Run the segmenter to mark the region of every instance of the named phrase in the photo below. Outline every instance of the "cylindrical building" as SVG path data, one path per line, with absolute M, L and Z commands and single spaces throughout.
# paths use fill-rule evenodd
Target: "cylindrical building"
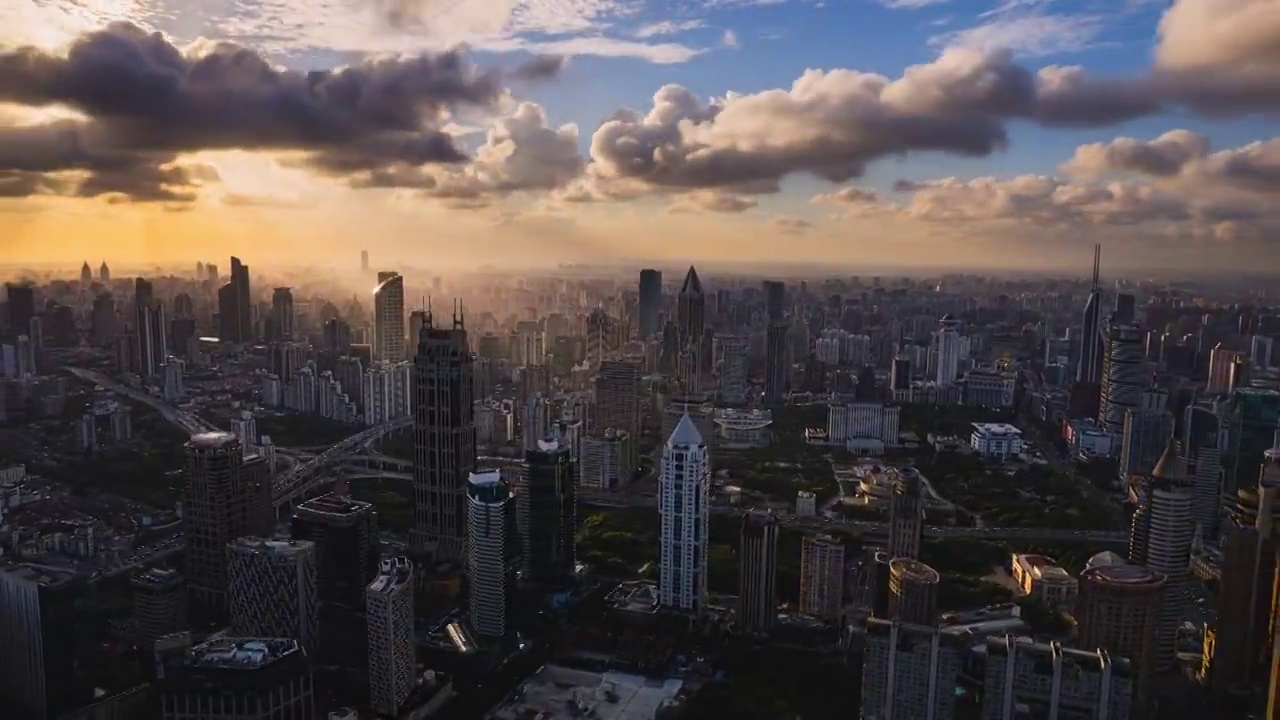
M 1085 650 L 1104 650 L 1113 656 L 1127 658 L 1137 674 L 1140 698 L 1154 668 L 1156 632 L 1160 600 L 1167 580 L 1163 574 L 1137 565 L 1125 564 L 1095 565 L 1091 564 L 1080 576 L 1080 590 L 1075 611 L 1078 628 L 1078 645 Z
M 913 466 L 905 466 L 897 470 L 898 479 L 893 488 L 890 503 L 890 533 L 888 550 L 891 557 L 915 559 L 919 557 L 923 526 L 924 510 L 922 484 L 918 471 Z
M 912 624 L 925 625 L 935 625 L 937 617 L 937 596 L 940 576 L 936 570 L 921 562 L 907 558 L 895 558 L 890 562 L 889 575 L 889 618 Z
M 507 633 L 507 612 L 511 587 L 511 547 L 515 539 L 511 535 L 514 517 L 509 488 L 497 469 L 470 473 L 467 489 L 468 505 L 468 532 L 467 555 L 469 616 L 473 631 L 482 636 L 500 638 Z

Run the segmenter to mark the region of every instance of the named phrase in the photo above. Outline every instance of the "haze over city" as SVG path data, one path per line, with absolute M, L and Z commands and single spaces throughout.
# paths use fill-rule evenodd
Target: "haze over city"
M 444 269 L 641 261 L 774 262 L 909 269 L 1043 269 L 1086 266 L 1093 242 L 1105 243 L 1112 270 L 1219 272 L 1274 265 L 1280 144 L 1274 137 L 1280 77 L 1274 0 L 1113 0 L 950 2 L 935 0 L 589 2 L 277 2 L 190 5 L 176 0 L 76 2 L 15 0 L 0 11 L 0 262 L 44 263 L 108 257 L 117 264 L 187 262 L 192 247 L 253 256 L 257 265 L 346 265 L 355 240 L 378 256 Z

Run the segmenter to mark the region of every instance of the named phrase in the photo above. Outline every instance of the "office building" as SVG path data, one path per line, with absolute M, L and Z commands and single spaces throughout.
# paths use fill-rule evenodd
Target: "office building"
M 890 499 L 889 537 L 888 552 L 892 558 L 900 558 L 918 559 L 922 537 L 925 510 L 923 484 L 916 468 L 909 466 L 898 468 Z
M 855 402 L 841 405 L 831 404 L 828 409 L 827 441 L 834 445 L 843 445 L 845 449 L 856 454 L 878 456 L 887 448 L 899 446 L 900 419 L 901 409 L 897 406 L 871 402 Z
M 488 638 L 502 638 L 508 634 L 508 618 L 513 582 L 513 547 L 516 543 L 512 499 L 508 485 L 497 469 L 470 473 L 467 489 L 468 507 L 467 568 L 469 617 L 471 628 L 476 634 Z
M 291 523 L 291 535 L 294 540 L 308 541 L 315 546 L 317 596 L 319 601 L 357 609 L 363 601 L 365 588 L 377 573 L 379 565 L 379 542 L 377 516 L 373 505 L 335 494 L 326 494 L 303 502 L 296 507 Z
M 1098 720 L 1123 720 L 1131 717 L 1133 705 L 1133 676 L 1128 661 L 1112 657 L 1105 651 L 1067 649 L 1057 643 L 1041 644 L 1024 637 L 987 638 L 983 693 L 983 720 L 1019 720 L 1028 716 L 1024 709 L 1043 709 L 1034 717 L 1057 718 L 1092 718 Z
M 516 505 L 522 531 L 522 580 L 546 587 L 557 587 L 571 579 L 575 573 L 576 502 L 573 461 L 568 443 L 552 434 L 539 441 L 535 449 L 526 451 L 523 482 L 516 497 Z
M 28 284 L 18 284 L 8 283 L 6 288 L 9 328 L 16 333 L 23 333 L 30 325 L 31 319 L 36 317 L 36 308 L 34 287 Z
M 243 451 L 239 440 L 233 433 L 210 432 L 194 435 L 186 445 L 187 473 L 182 498 L 184 533 L 186 540 L 186 581 L 196 621 L 225 620 L 227 586 L 227 545 L 250 531 L 251 516 L 248 510 L 253 489 L 242 477 Z
M 1211 542 L 1218 538 L 1221 518 L 1235 512 L 1238 498 L 1235 487 L 1228 492 L 1224 485 L 1224 460 L 1221 446 L 1223 442 L 1223 423 L 1213 406 L 1194 404 L 1188 406 L 1183 415 L 1183 450 L 1186 460 L 1186 472 L 1192 485 L 1193 517 L 1204 541 Z
M 1081 339 L 1079 360 L 1076 375 L 1077 382 L 1097 385 L 1102 383 L 1104 351 L 1102 305 L 1102 293 L 1099 283 L 1101 245 L 1095 245 L 1094 252 L 1092 288 L 1085 306 L 1080 335 Z
M 710 477 L 710 464 L 707 447 L 690 417 L 685 415 L 668 438 L 664 447 L 659 476 L 659 505 L 661 518 L 659 564 L 660 605 L 668 609 L 699 613 L 705 606 L 707 587 L 707 559 Z
M 1051 558 L 1040 555 L 1026 554 L 1015 554 L 1012 558 L 1012 576 L 1022 595 L 1038 600 L 1050 608 L 1061 609 L 1069 609 L 1074 606 L 1078 593 L 1078 581 L 1068 571 L 1061 567 Z
M 1074 615 L 1077 622 L 1077 646 L 1087 650 L 1104 650 L 1112 657 L 1128 659 L 1135 675 L 1135 697 L 1139 705 L 1145 708 L 1145 693 L 1155 669 L 1155 645 L 1161 599 L 1167 579 L 1161 573 L 1136 565 L 1122 563 L 1092 564 L 1080 576 L 1080 588 Z
M 153 650 L 155 641 L 163 636 L 187 630 L 187 599 L 183 579 L 176 570 L 153 568 L 137 573 L 131 580 L 131 585 L 136 647 L 143 657 L 149 657 Z
M 476 430 L 473 417 L 474 405 L 473 362 L 461 313 L 455 311 L 450 328 L 436 327 L 430 314 L 419 336 L 414 371 L 414 525 L 410 535 L 410 546 L 415 552 L 424 553 L 437 560 L 462 560 L 467 534 L 467 483 L 476 462 Z
M 659 319 L 662 308 L 663 293 L 662 284 L 662 273 L 654 269 L 641 269 L 639 277 L 638 322 L 640 339 L 648 339 L 659 331 Z
M 294 304 L 291 288 L 286 287 L 274 288 L 272 300 L 272 320 L 275 340 L 294 340 L 294 321 L 295 317 Z
M 1171 442 L 1150 477 L 1144 483 L 1132 523 L 1130 543 L 1130 561 L 1166 576 L 1166 581 L 1161 598 L 1153 665 L 1158 672 L 1173 667 L 1176 661 L 1176 634 L 1187 600 L 1190 556 L 1195 532 L 1191 505 L 1192 501 L 1191 489 L 1179 461 L 1176 443 Z
M 1021 430 L 1014 426 L 1006 423 L 972 423 L 973 429 L 970 438 L 970 446 L 974 452 L 988 459 L 1007 460 L 1018 457 L 1022 452 Z
M 246 720 L 287 719 L 308 720 L 315 717 L 314 691 L 311 666 L 307 653 L 296 640 L 280 638 L 219 637 L 194 647 L 159 681 L 161 720 Z
M 406 356 L 405 302 L 403 277 L 394 272 L 379 272 L 378 277 L 378 286 L 374 289 L 373 361 L 378 362 L 396 363 L 404 360 Z
M 888 606 L 889 618 L 916 625 L 934 625 L 937 621 L 937 596 L 940 577 L 936 570 L 921 562 L 907 558 L 893 558 L 889 565 L 889 587 Z
M 790 327 L 784 322 L 770 323 L 766 331 L 764 405 L 773 408 L 784 405 L 786 401 L 790 376 L 790 359 L 787 338 Z
M 828 534 L 805 535 L 802 541 L 801 566 L 801 582 L 799 602 L 799 611 L 803 614 L 825 620 L 836 620 L 842 611 L 845 561 L 845 549 L 838 539 Z
M 368 637 L 369 668 L 368 672 L 370 704 L 379 714 L 396 717 L 414 688 L 416 676 L 416 661 L 414 615 L 413 564 L 404 556 L 381 561 L 380 570 L 365 590 L 365 601 Z
M 1236 374 L 1236 364 L 1242 362 L 1247 362 L 1248 358 L 1245 352 L 1229 349 L 1220 343 L 1209 353 L 1208 377 L 1205 392 L 1209 394 L 1221 394 L 1230 392 L 1237 386 L 1233 379 Z
M 690 266 L 687 272 L 677 299 L 677 327 L 682 346 L 700 343 L 705 334 L 705 297 L 702 284 L 694 267 Z
M 76 575 L 69 570 L 33 564 L 20 564 L 0 568 L 0 707 L 24 712 L 38 718 L 60 717 L 62 713 L 77 708 L 80 697 L 76 683 L 75 645 L 77 640 L 74 602 L 76 589 Z
M 762 284 L 765 301 L 766 317 L 768 322 L 775 323 L 784 321 L 786 315 L 785 292 L 785 283 L 781 281 L 764 280 Z
M 551 426 L 551 406 L 548 400 L 540 393 L 534 393 L 525 400 L 522 410 L 521 423 L 521 437 L 522 451 L 527 453 L 538 448 L 540 442 L 547 436 Z
M 740 536 L 740 565 L 737 622 L 738 628 L 742 633 L 752 635 L 765 635 L 772 629 L 777 613 L 776 573 L 779 520 L 772 513 L 753 511 L 743 515 Z
M 936 358 L 934 381 L 939 387 L 947 387 L 955 384 L 960 374 L 959 370 L 962 353 L 962 338 L 960 334 L 960 323 L 949 316 L 944 316 L 940 321 L 938 329 L 934 333 L 932 351 Z
M 952 720 L 956 717 L 961 677 L 969 654 L 970 639 L 964 631 L 954 628 L 938 629 L 875 618 L 866 620 L 862 667 L 861 716 L 862 720 Z
M 362 389 L 359 396 L 363 406 L 365 423 L 369 425 L 378 425 L 409 417 L 412 412 L 412 383 L 414 364 L 407 362 L 379 363 L 367 369 L 361 378 Z
M 1139 408 L 1143 389 L 1150 385 L 1150 378 L 1146 370 L 1146 360 L 1143 348 L 1143 333 L 1137 325 L 1111 325 L 1107 335 L 1100 394 L 1099 424 L 1117 438 L 1123 433 L 1125 415 L 1129 410 Z
M 590 422 L 592 426 L 592 435 L 597 435 L 608 428 L 625 431 L 633 437 L 637 437 L 640 427 L 640 383 L 641 369 L 638 364 L 628 361 L 607 361 L 600 365 L 595 384 L 596 411 Z
M 1144 475 L 1150 471 L 1158 461 L 1174 431 L 1174 419 L 1172 414 L 1166 410 L 1128 409 L 1125 414 L 1122 436 L 1119 469 L 1119 477 L 1122 483 L 1131 477 Z M 1216 498 L 1212 504 L 1216 506 Z
M 1226 503 L 1234 503 L 1239 489 L 1251 487 L 1258 478 L 1266 451 L 1280 445 L 1280 391 L 1260 388 L 1238 388 L 1231 393 L 1221 412 L 1222 420 L 1226 427 L 1226 447 L 1222 448 L 1224 472 L 1222 486 L 1222 495 Z
M 746 338 L 739 336 L 716 337 L 721 349 L 721 359 L 719 373 L 719 400 L 722 405 L 740 405 L 747 402 L 749 390 L 748 377 L 748 344 Z
M 582 438 L 581 465 L 579 475 L 579 484 L 585 488 L 615 491 L 631 480 L 632 472 L 631 457 L 633 452 L 631 436 L 624 431 L 608 428 L 599 436 L 590 436 Z
M 247 536 L 236 539 L 227 545 L 229 587 L 228 592 L 231 631 L 234 636 L 289 638 L 297 641 L 309 652 L 313 652 L 318 643 L 318 625 L 315 545 L 308 541 L 279 541 Z

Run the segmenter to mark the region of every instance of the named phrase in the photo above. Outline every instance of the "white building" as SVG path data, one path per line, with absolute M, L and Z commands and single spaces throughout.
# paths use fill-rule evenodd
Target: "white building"
M 1037 599 L 1054 608 L 1072 608 L 1078 594 L 1078 580 L 1050 558 L 1040 555 L 1014 554 L 1011 563 L 1013 580 L 1018 584 L 1021 594 Z
M 659 484 L 659 504 L 661 516 L 659 593 L 661 605 L 669 609 L 696 612 L 703 610 L 706 597 L 706 582 L 710 469 L 708 451 L 691 418 L 685 415 L 667 440 L 663 453 Z
M 406 333 L 404 287 L 404 278 L 397 273 L 389 272 L 378 273 L 379 285 L 374 291 L 374 326 L 372 355 L 375 362 L 397 363 L 406 360 Z M 416 348 L 417 340 L 416 336 L 413 342 Z
M 181 398 L 185 392 L 184 380 L 185 368 L 185 361 L 170 355 L 162 367 L 163 373 L 163 397 L 167 402 L 172 402 Z
M 364 376 L 364 385 L 362 394 L 366 424 L 372 425 L 384 424 L 410 415 L 410 388 L 413 365 L 410 361 L 375 365 L 367 370 Z
M 502 638 L 507 634 L 507 613 L 513 581 L 510 550 L 515 540 L 509 536 L 514 529 L 514 508 L 508 486 L 497 469 L 470 473 L 467 489 L 468 509 L 467 564 L 469 618 L 472 629 L 479 635 L 492 638 Z
M 970 445 L 975 452 L 984 457 L 1005 460 L 1018 457 L 1022 452 L 1021 431 L 1013 425 L 1002 423 L 973 423 L 973 431 L 970 438 Z
M 894 447 L 898 445 L 900 418 L 900 407 L 871 402 L 856 402 L 843 405 L 831 405 L 828 409 L 828 443 L 845 446 L 849 451 L 859 454 L 880 455 L 886 447 Z
M 382 715 L 397 716 L 402 705 L 414 688 L 416 667 L 412 571 L 412 564 L 405 556 L 382 560 L 379 575 L 365 588 L 368 643 L 370 704 Z
M 933 350 L 936 355 L 936 371 L 934 379 L 939 386 L 948 386 L 955 383 L 959 375 L 960 360 L 963 354 L 962 349 L 962 338 L 954 324 L 949 323 L 944 317 L 942 325 L 935 333 Z

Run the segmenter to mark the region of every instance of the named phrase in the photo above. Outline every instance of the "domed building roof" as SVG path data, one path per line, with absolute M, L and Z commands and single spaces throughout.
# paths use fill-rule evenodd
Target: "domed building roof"
M 1089 558 L 1086 565 L 1086 570 L 1098 567 L 1106 567 L 1127 564 L 1127 560 L 1116 553 L 1112 551 L 1102 551 Z

